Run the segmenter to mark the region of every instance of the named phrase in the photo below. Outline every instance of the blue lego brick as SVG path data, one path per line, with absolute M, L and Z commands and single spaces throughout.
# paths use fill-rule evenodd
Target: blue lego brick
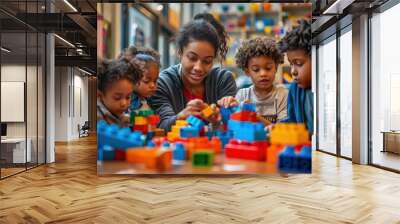
M 186 160 L 186 151 L 184 145 L 181 143 L 176 143 L 175 148 L 175 150 L 173 152 L 173 160 Z
M 187 138 L 198 137 L 199 135 L 199 129 L 198 129 L 194 127 L 182 127 L 180 130 L 180 137 L 183 138 Z
M 114 149 L 111 146 L 105 145 L 100 148 L 98 148 L 98 160 L 103 161 L 111 161 L 115 159 L 115 153 Z
M 301 173 L 311 173 L 312 166 L 312 162 L 311 147 L 309 146 L 303 146 L 303 147 L 300 152 L 300 153 L 297 158 L 298 162 L 297 161 L 298 169 Z
M 151 131 L 147 132 L 146 136 L 146 140 L 144 141 L 148 142 L 152 140 L 155 135 L 155 132 Z
M 292 146 L 287 146 L 279 155 L 278 167 L 281 172 L 286 172 L 291 173 L 296 172 L 298 171 L 297 166 L 297 160 L 294 147 Z
M 114 148 L 125 149 L 132 147 L 136 147 L 143 146 L 144 142 L 142 138 L 142 132 L 133 132 L 128 128 L 122 128 L 115 124 L 109 125 L 104 121 L 99 121 L 97 127 L 98 127 L 97 132 L 98 147 L 101 147 L 105 145 L 108 145 Z
M 192 126 L 198 129 L 199 130 L 200 130 L 204 127 L 205 123 L 200 119 L 192 115 L 188 116 L 190 117 L 187 117 L 186 121 Z
M 147 143 L 147 147 L 155 147 L 156 146 L 154 142 L 153 141 L 150 141 Z
M 215 136 L 216 136 L 220 139 L 222 146 L 223 149 L 228 142 L 229 142 L 232 137 L 233 139 L 233 133 L 230 131 L 223 132 L 221 131 L 216 131 Z
M 299 154 L 296 154 L 293 146 L 289 146 L 285 148 L 285 149 L 279 156 L 279 158 L 278 167 L 280 171 L 290 173 L 311 173 L 312 164 L 311 155 L 311 147 L 308 146 L 304 146 Z
M 264 130 L 264 126 L 262 123 L 258 122 L 248 122 L 232 120 L 229 120 L 228 125 L 228 131 L 232 131 L 233 133 L 233 137 L 240 140 L 252 142 L 255 141 L 265 141 L 266 139 L 266 131 Z
M 222 118 L 222 122 L 225 124 L 227 124 L 230 118 L 230 116 L 232 113 L 231 109 L 230 108 L 222 107 L 220 109 L 220 113 Z
M 240 105 L 239 104 L 241 110 L 244 111 L 249 111 L 256 112 L 256 104 L 254 103 L 247 103 L 241 102 Z
M 256 141 L 265 141 L 266 139 L 266 133 L 264 129 L 264 125 L 261 123 L 257 123 L 243 123 L 240 129 L 239 130 L 241 131 L 235 131 L 234 134 L 234 138 L 245 141 L 253 142 Z

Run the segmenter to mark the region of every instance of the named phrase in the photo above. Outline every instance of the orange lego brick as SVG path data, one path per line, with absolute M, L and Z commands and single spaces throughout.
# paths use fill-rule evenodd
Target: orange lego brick
M 278 145 L 272 144 L 267 148 L 266 155 L 266 160 L 268 163 L 275 164 L 278 160 L 279 153 L 284 149 L 284 146 L 282 145 Z
M 213 114 L 214 114 L 215 111 L 214 110 L 211 106 L 207 106 L 206 108 L 201 111 L 201 113 L 204 118 L 208 118 Z

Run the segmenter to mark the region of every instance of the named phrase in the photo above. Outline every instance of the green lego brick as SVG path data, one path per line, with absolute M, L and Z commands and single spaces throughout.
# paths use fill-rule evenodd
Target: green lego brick
M 149 109 L 145 109 L 147 110 L 140 110 L 138 114 L 138 116 L 141 116 L 146 117 L 150 115 L 153 115 L 154 113 L 154 111 Z
M 210 151 L 197 151 L 192 153 L 192 165 L 195 167 L 211 167 L 213 164 L 214 156 L 214 152 Z

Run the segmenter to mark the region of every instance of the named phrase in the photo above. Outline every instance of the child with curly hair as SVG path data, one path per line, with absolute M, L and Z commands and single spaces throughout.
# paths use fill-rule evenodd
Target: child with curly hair
M 132 46 L 124 50 L 119 59 L 124 58 L 134 64 L 136 64 L 140 67 L 143 72 L 143 77 L 138 84 L 134 91 L 130 108 L 130 110 L 137 110 L 149 108 L 147 103 L 147 99 L 153 95 L 157 89 L 157 82 L 159 74 L 160 68 L 160 56 L 158 52 L 150 48 L 139 48 Z
M 103 60 L 99 62 L 98 73 L 98 89 L 97 96 L 98 94 L 97 103 L 97 120 L 104 120 L 109 124 L 116 124 L 122 127 L 129 126 L 129 115 L 125 113 L 129 108 L 132 93 L 136 84 L 139 82 L 142 77 L 142 70 L 135 64 L 133 64 L 125 60 Z
M 237 66 L 240 68 L 251 78 L 253 85 L 247 88 L 240 89 L 237 93 L 235 98 L 230 96 L 222 98 L 218 103 L 221 106 L 227 107 L 236 105 L 243 101 L 255 103 L 256 105 L 256 111 L 259 116 L 259 118 L 266 126 L 283 120 L 287 118 L 287 99 L 288 91 L 285 87 L 276 85 L 274 83 L 275 78 L 278 67 L 283 61 L 283 57 L 278 49 L 275 41 L 266 37 L 258 37 L 243 42 L 239 48 L 235 56 Z
M 312 72 L 311 65 L 312 62 L 311 57 L 311 26 L 309 21 L 301 20 L 299 26 L 295 27 L 292 31 L 287 33 L 285 37 L 280 41 L 279 46 L 281 52 L 286 52 L 289 61 L 291 65 L 291 72 L 294 77 L 295 82 L 291 84 L 289 88 L 288 105 L 288 118 L 284 121 L 289 122 L 304 123 L 311 135 L 313 132 L 313 94 L 311 90 L 312 79 L 311 72 Z

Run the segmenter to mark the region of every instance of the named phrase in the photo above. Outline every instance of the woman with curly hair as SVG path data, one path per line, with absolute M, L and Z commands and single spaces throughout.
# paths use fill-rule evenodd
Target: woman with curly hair
M 180 59 L 180 64 L 174 65 L 162 71 L 159 78 L 157 91 L 154 96 L 150 98 L 150 104 L 161 117 L 159 127 L 170 131 L 170 129 L 177 119 L 184 119 L 190 115 L 201 116 L 201 111 L 209 104 L 215 104 L 220 99 L 225 96 L 234 96 L 236 93 L 236 84 L 230 71 L 218 67 L 214 67 L 214 63 L 216 59 L 224 60 L 227 52 L 227 37 L 223 27 L 211 14 L 200 14 L 195 16 L 195 19 L 183 27 L 179 32 L 176 37 L 177 54 Z M 213 116 L 207 119 L 212 124 L 217 124 L 222 120 L 217 108 Z
M 251 102 L 256 104 L 256 111 L 259 116 L 261 116 L 260 120 L 266 125 L 268 125 L 281 121 L 287 117 L 287 100 L 288 90 L 282 86 L 275 86 L 274 83 L 275 77 L 278 67 L 283 61 L 283 57 L 278 49 L 275 41 L 266 37 L 257 37 L 257 38 L 245 41 L 240 46 L 235 56 L 237 66 L 240 68 L 251 78 L 253 85 L 248 88 L 240 89 L 236 95 L 236 97 L 225 97 L 218 102 L 222 106 L 232 106 L 244 101 Z
M 312 73 L 311 64 L 311 26 L 309 21 L 301 20 L 298 26 L 291 31 L 287 33 L 285 37 L 280 41 L 279 45 L 281 52 L 286 52 L 289 61 L 291 65 L 291 72 L 294 77 L 295 82 L 291 84 L 289 88 L 288 105 L 288 117 L 287 122 L 305 123 L 309 133 L 313 134 L 313 95 L 311 89 L 311 71 Z

